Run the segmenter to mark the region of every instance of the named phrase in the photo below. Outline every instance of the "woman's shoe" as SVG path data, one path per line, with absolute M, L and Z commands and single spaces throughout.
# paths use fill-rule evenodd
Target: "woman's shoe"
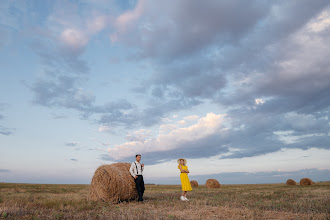
M 183 196 L 181 196 L 180 199 L 181 201 L 185 201 L 185 197 Z

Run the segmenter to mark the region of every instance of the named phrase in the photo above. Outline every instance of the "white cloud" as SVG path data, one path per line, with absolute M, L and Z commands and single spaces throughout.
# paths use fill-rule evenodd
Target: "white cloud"
M 97 16 L 87 21 L 87 26 L 89 34 L 90 33 L 96 33 L 102 30 L 109 25 L 110 18 L 109 17 L 104 15 L 99 15 L 101 16 Z
M 186 121 L 185 120 L 181 120 L 176 122 L 181 125 L 185 125 L 186 123 Z
M 98 128 L 99 133 L 100 132 L 105 132 L 112 131 L 112 128 L 110 126 L 102 125 Z
M 192 141 L 196 141 L 214 134 L 220 132 L 222 126 L 222 122 L 225 115 L 218 115 L 214 113 L 209 113 L 204 117 L 199 119 L 197 123 L 188 127 L 174 129 L 167 134 L 159 134 L 156 138 L 152 139 L 145 140 L 144 142 L 138 141 L 130 141 L 120 145 L 116 145 L 112 148 L 109 148 L 108 150 L 110 158 L 120 159 L 132 156 L 137 153 L 158 152 L 172 150 L 178 148 L 184 144 Z M 159 130 L 163 129 L 161 126 Z
M 144 142 L 151 137 L 151 131 L 143 129 L 140 129 L 140 130 L 128 133 L 126 137 L 127 140 L 130 141 L 140 142 Z
M 265 101 L 263 99 L 259 98 L 257 99 L 255 99 L 255 104 L 257 105 L 261 105 L 265 103 Z
M 135 24 L 135 22 L 139 19 L 143 12 L 145 8 L 145 0 L 139 0 L 139 1 L 134 9 L 124 13 L 117 17 L 114 23 L 114 26 L 116 30 L 116 32 L 112 33 L 110 36 L 111 41 L 114 42 L 119 40 L 119 35 L 125 33 L 131 26 Z
M 78 51 L 82 49 L 87 44 L 89 39 L 85 33 L 77 29 L 70 28 L 66 28 L 61 34 L 60 39 L 65 46 L 66 46 L 73 51 Z
M 316 32 L 320 32 L 330 27 L 330 13 L 329 8 L 327 8 L 316 18 L 311 21 L 307 24 L 307 28 L 311 31 Z
M 77 7 L 77 5 L 68 1 L 65 1 L 60 3 L 58 2 L 54 3 L 54 8 L 51 14 L 50 13 L 45 22 L 47 27 L 46 32 L 49 32 L 49 35 L 53 36 L 57 36 L 56 39 L 61 46 L 64 51 L 73 53 L 75 55 L 79 55 L 83 52 L 85 47 L 88 43 L 92 37 L 94 35 L 107 28 L 110 28 L 113 24 L 114 20 L 113 16 L 108 14 L 102 10 L 107 4 L 107 7 L 115 8 L 113 2 L 102 3 L 103 7 L 100 8 L 99 2 L 94 1 L 88 2 L 82 7 Z

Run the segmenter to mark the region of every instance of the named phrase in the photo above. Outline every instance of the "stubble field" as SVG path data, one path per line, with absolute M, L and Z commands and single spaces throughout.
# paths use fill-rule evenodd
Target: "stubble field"
M 318 182 L 311 186 L 288 186 L 284 184 L 228 185 L 222 185 L 220 189 L 206 189 L 203 185 L 195 188 L 187 194 L 190 201 L 182 203 L 179 199 L 181 186 L 173 185 L 146 185 L 145 202 L 139 203 L 135 201 L 110 204 L 103 202 L 93 202 L 88 200 L 89 185 L 22 184 L 0 183 L 0 219 L 330 219 L 330 182 Z

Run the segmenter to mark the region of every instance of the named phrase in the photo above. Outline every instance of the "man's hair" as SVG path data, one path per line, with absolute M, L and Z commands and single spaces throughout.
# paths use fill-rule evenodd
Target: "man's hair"
M 136 154 L 136 157 L 141 156 L 140 154 Z

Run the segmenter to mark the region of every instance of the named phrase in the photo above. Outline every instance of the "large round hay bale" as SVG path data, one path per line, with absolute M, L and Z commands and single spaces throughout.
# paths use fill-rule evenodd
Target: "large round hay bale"
M 198 187 L 198 182 L 194 180 L 193 180 L 190 182 L 192 187 Z
M 220 183 L 215 179 L 209 179 L 207 180 L 205 186 L 206 184 L 206 188 L 220 188 Z
M 296 185 L 296 182 L 292 179 L 288 179 L 286 183 L 288 185 Z
M 90 199 L 94 201 L 100 200 L 102 201 L 114 203 L 136 199 L 138 195 L 136 190 L 135 183 L 134 179 L 129 172 L 130 164 L 128 163 L 116 163 L 109 165 L 103 165 L 98 168 L 95 172 L 91 182 L 90 189 Z
M 300 185 L 312 185 L 313 183 L 313 181 L 311 179 L 307 178 L 302 178 L 300 181 Z

